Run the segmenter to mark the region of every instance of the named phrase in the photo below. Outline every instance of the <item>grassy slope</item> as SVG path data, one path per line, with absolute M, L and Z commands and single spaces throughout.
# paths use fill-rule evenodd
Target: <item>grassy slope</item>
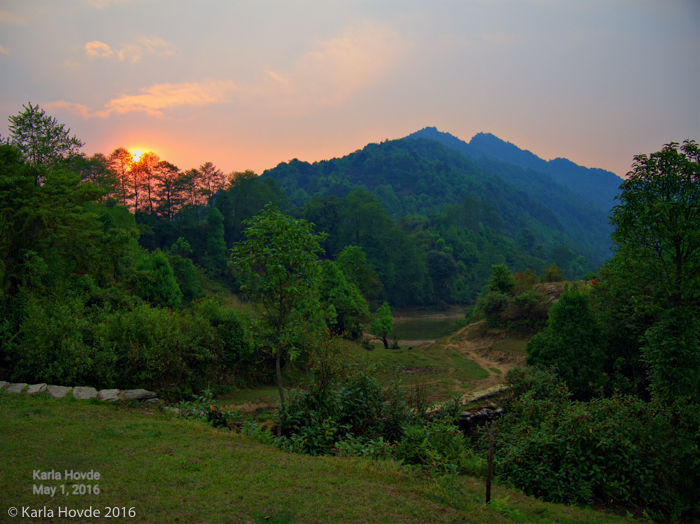
M 8 507 L 53 508 L 55 516 L 58 507 L 102 509 L 106 506 L 135 507 L 137 519 L 108 519 L 112 522 L 183 523 L 293 522 L 297 523 L 444 522 L 625 522 L 616 516 L 588 510 L 539 502 L 504 488 L 494 487 L 492 508 L 486 507 L 477 499 L 485 493 L 482 481 L 468 477 L 447 485 L 392 463 L 294 455 L 260 444 L 238 434 L 214 430 L 202 424 L 178 419 L 168 413 L 104 404 L 96 401 L 54 400 L 42 394 L 35 397 L 0 394 L 0 522 L 7 518 Z M 62 496 L 32 495 L 32 470 L 95 470 L 101 472 L 100 495 Z M 46 485 L 58 486 L 62 481 L 43 481 Z M 30 522 L 17 517 L 11 522 Z M 76 517 L 70 522 L 87 522 Z M 69 520 L 54 518 L 54 523 Z

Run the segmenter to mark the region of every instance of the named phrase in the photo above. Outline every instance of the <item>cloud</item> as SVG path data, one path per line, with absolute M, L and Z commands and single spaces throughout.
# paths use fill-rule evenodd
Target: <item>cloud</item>
M 350 99 L 358 92 L 384 80 L 398 60 L 410 47 L 389 24 L 366 23 L 346 30 L 336 37 L 326 40 L 317 40 L 312 50 L 303 55 L 286 73 L 269 70 L 265 72 L 274 82 L 273 86 L 283 89 L 284 95 L 292 98 L 289 105 L 306 104 L 339 105 Z
M 131 1 L 129 0 L 87 0 L 87 4 L 92 7 L 98 9 L 104 9 L 109 7 L 113 5 L 118 5 L 128 3 Z
M 228 102 L 232 93 L 237 86 L 231 81 L 206 80 L 200 83 L 158 84 L 140 90 L 140 94 L 134 95 L 126 95 L 110 100 L 102 110 L 92 111 L 89 107 L 82 104 L 72 103 L 61 100 L 47 104 L 47 108 L 52 109 L 62 108 L 70 110 L 84 118 L 89 118 L 93 117 L 106 118 L 113 114 L 122 114 L 132 112 L 144 112 L 148 114 L 158 116 L 162 115 L 162 109 L 181 106 L 202 106 Z
M 14 14 L 7 11 L 0 11 L 0 24 L 13 25 L 22 26 L 27 23 L 20 17 Z
M 107 44 L 97 41 L 92 41 L 85 44 L 85 48 L 87 56 L 92 57 L 108 57 L 113 55 L 114 51 Z
M 138 43 L 126 44 L 120 49 L 113 49 L 107 44 L 96 40 L 86 43 L 84 47 L 88 57 L 95 58 L 108 58 L 113 56 L 117 57 L 119 61 L 129 60 L 133 63 L 137 62 L 146 54 L 174 55 L 176 51 L 175 45 L 162 39 L 157 37 L 152 38 L 142 37 L 137 40 Z
M 3 46 L 1 44 L 0 47 L 0 54 L 10 55 L 9 54 L 9 50 Z

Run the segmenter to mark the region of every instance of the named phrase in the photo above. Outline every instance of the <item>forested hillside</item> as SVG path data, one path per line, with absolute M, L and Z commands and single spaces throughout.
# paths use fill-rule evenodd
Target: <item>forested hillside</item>
M 567 189 L 596 206 L 607 215 L 615 204 L 614 198 L 619 194 L 619 188 L 622 181 L 616 174 L 605 170 L 580 166 L 564 158 L 557 158 L 549 161 L 545 161 L 529 151 L 520 149 L 516 145 L 504 141 L 489 133 L 478 133 L 468 143 L 448 133 L 442 132 L 433 127 L 428 127 L 407 136 L 406 139 L 421 138 L 435 140 L 450 148 L 471 158 L 484 167 L 490 166 L 494 172 L 521 187 L 517 180 L 524 176 L 538 183 L 537 191 L 545 184 L 555 183 L 563 188 Z M 502 173 L 498 170 L 502 163 L 511 164 L 528 171 L 527 175 L 518 174 L 513 179 L 506 173 Z
M 264 173 L 262 178 L 274 178 L 285 190 L 294 204 L 303 205 L 311 195 L 344 197 L 357 187 L 364 188 L 374 194 L 392 218 L 426 216 L 446 211 L 449 206 L 463 205 L 468 207 L 473 221 L 489 227 L 492 232 L 515 240 L 524 229 L 534 234 L 537 243 L 550 250 L 560 244 L 577 255 L 582 255 L 595 265 L 600 264 L 609 254 L 609 226 L 603 213 L 576 195 L 551 183 L 524 184 L 524 189 L 460 154 L 432 140 L 402 140 L 370 145 L 345 157 L 311 164 L 292 160 Z M 503 163 L 502 172 L 523 171 L 516 166 Z

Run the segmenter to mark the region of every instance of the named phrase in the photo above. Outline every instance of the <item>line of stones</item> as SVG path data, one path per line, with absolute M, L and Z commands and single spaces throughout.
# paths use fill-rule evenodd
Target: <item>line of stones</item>
M 151 403 L 156 403 L 160 402 L 155 393 L 142 389 L 125 390 L 111 389 L 105 389 L 98 391 L 94 388 L 90 387 L 71 387 L 51 385 L 44 383 L 29 385 L 26 383 L 9 383 L 4 381 L 0 381 L 0 389 L 11 394 L 18 394 L 22 392 L 26 389 L 26 393 L 31 395 L 43 392 L 47 393 L 54 398 L 63 398 L 68 392 L 72 392 L 73 397 L 80 400 L 98 399 L 104 401 L 133 400 L 140 400 Z

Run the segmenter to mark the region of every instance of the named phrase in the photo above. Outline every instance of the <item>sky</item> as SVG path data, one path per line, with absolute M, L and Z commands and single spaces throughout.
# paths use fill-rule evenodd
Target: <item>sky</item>
M 7 136 L 8 117 L 22 111 L 22 104 L 38 104 L 85 143 L 83 152 L 108 154 L 118 147 L 151 151 L 185 170 L 210 161 L 225 172 L 251 170 L 258 173 L 294 158 L 310 162 L 344 156 L 373 142 L 400 138 L 430 125 L 468 141 L 478 132 L 491 133 L 547 160 L 561 156 L 588 167 L 604 168 L 622 176 L 630 170 L 634 155 L 659 151 L 668 141 L 700 140 L 700 2 L 696 0 L 434 0 L 430 1 L 170 0 L 0 0 L 0 135 Z

